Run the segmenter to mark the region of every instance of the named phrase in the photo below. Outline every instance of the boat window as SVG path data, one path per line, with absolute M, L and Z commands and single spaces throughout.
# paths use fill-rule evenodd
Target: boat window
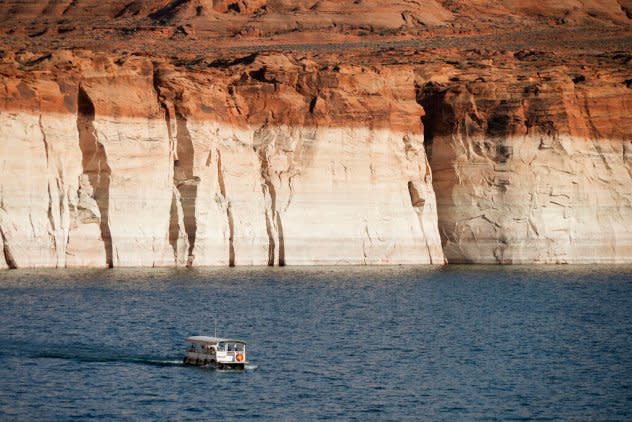
M 231 352 L 235 350 L 235 345 L 230 343 L 228 345 L 228 351 Z
M 225 343 L 221 342 L 219 344 L 218 342 L 217 350 L 220 351 L 224 351 L 225 349 Z
M 244 350 L 244 345 L 239 343 L 235 344 L 235 350 L 241 352 L 245 351 Z

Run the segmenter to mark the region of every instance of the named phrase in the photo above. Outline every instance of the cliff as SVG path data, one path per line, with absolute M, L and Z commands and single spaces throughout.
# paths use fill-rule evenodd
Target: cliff
M 425 8 L 405 1 L 386 6 L 371 2 L 314 2 L 309 7 L 286 1 L 133 1 L 89 2 L 79 9 L 74 2 L 7 2 L 0 12 L 8 24 L 0 40 L 0 221 L 0 268 L 222 265 L 517 263 L 632 262 L 632 144 L 629 9 L 625 2 L 577 2 L 566 8 L 545 3 L 515 8 L 500 0 L 485 8 L 476 2 L 433 2 Z M 523 22 L 528 32 L 495 33 L 512 22 Z M 289 15 L 299 23 L 299 30 L 286 24 Z
M 392 69 L 378 72 L 357 66 L 322 70 L 309 60 L 296 61 L 277 54 L 251 56 L 246 65 L 218 63 L 197 72 L 183 72 L 170 64 L 132 57 L 119 64 L 104 55 L 85 59 L 64 52 L 47 58 L 51 67 L 70 63 L 80 71 L 75 75 L 44 71 L 31 80 L 32 72 L 3 79 L 2 147 L 2 232 L 6 263 L 11 266 L 83 266 L 293 264 L 336 263 L 443 263 L 430 170 L 425 156 L 420 121 L 423 110 L 417 103 L 412 70 Z M 374 113 L 380 107 L 388 112 Z
M 554 263 L 629 262 L 632 251 L 632 232 L 629 224 L 632 220 L 632 126 L 629 112 L 632 102 L 628 70 L 624 67 L 605 70 L 599 58 L 592 66 L 585 62 L 579 67 L 564 66 L 542 67 L 545 57 L 531 53 L 506 59 L 503 69 L 488 68 L 446 84 L 430 81 L 418 87 L 418 99 L 426 108 L 425 133 L 438 203 L 439 226 L 446 256 L 452 263 Z M 609 58 L 622 64 L 630 62 L 630 55 L 612 54 Z

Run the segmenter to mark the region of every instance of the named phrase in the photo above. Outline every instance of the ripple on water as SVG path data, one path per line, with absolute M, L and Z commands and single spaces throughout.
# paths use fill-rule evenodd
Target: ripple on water
M 452 266 L 448 267 L 248 268 L 219 269 L 41 270 L 0 272 L 0 420 L 61 420 L 73 418 L 119 420 L 157 419 L 304 420 L 489 420 L 630 420 L 632 416 L 632 267 L 546 267 Z M 215 318 L 219 333 L 248 339 L 249 358 L 257 370 L 223 371 L 186 367 L 180 364 L 186 336 L 201 333 L 212 334 Z

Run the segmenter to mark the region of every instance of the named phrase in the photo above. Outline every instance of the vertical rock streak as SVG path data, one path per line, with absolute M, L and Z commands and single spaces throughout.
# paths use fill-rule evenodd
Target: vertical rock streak
M 152 83 L 156 96 L 157 102 L 163 111 L 170 146 L 169 163 L 173 186 L 172 199 L 170 207 L 168 236 L 170 245 L 173 249 L 174 261 L 176 266 L 184 264 L 188 266 L 192 265 L 193 261 L 192 252 L 193 248 L 190 244 L 190 237 L 187 233 L 186 240 L 186 257 L 182 252 L 180 245 L 182 229 L 186 232 L 181 200 L 182 196 L 179 186 L 179 173 L 176 169 L 178 166 L 178 126 L 173 126 L 175 112 L 173 104 L 167 102 L 161 93 L 159 72 L 154 62 Z M 120 13 L 125 13 L 125 8 Z
M 176 190 L 175 188 L 172 194 L 172 199 L 170 208 L 169 235 L 169 243 L 173 250 L 174 257 L 174 261 L 177 266 L 178 263 L 178 248 L 179 230 L 180 228 L 179 224 L 177 204 L 178 204 L 178 199 L 176 195 Z
M 180 199 L 183 212 L 183 221 L 188 240 L 188 262 L 190 266 L 193 263 L 194 257 L 193 253 L 195 244 L 197 228 L 196 215 L 196 207 L 197 193 L 199 178 L 194 175 L 194 149 L 191 136 L 188 130 L 187 123 L 182 115 L 177 115 L 176 119 L 177 129 L 177 144 L 176 148 L 177 154 L 177 160 L 174 161 L 174 182 L 180 194 Z
M 48 207 L 47 213 L 48 221 L 50 227 L 49 231 L 52 243 L 52 248 L 51 252 L 56 255 L 55 264 L 56 267 L 64 267 L 66 264 L 66 252 L 69 239 L 69 228 L 68 199 L 65 192 L 63 170 L 55 158 L 51 143 L 48 138 L 41 113 L 38 120 L 39 129 L 41 134 L 45 155 L 47 183 Z
M 108 164 L 105 148 L 98 140 L 94 126 L 95 108 L 86 91 L 80 85 L 78 96 L 77 127 L 79 135 L 79 145 L 81 150 L 83 174 L 87 175 L 100 213 L 100 219 L 99 226 L 102 240 L 104 245 L 106 260 L 106 266 L 111 268 L 114 264 L 112 238 L 109 223 L 109 190 L 111 170 Z
M 54 218 L 53 213 L 53 196 L 51 190 L 51 178 L 50 171 L 49 146 L 42 122 L 42 117 L 40 114 L 38 121 L 40 131 L 42 138 L 43 145 L 45 153 L 46 165 L 47 174 L 48 178 L 48 185 L 47 190 L 49 202 L 48 205 L 48 210 L 47 214 L 52 233 L 53 247 L 55 252 L 57 252 L 59 257 L 60 247 L 61 246 L 57 241 L 57 225 Z
M 217 159 L 217 169 L 218 183 L 221 195 L 226 205 L 226 212 L 229 231 L 229 245 L 228 258 L 229 266 L 234 267 L 236 262 L 234 243 L 235 234 L 234 229 L 234 222 L 231 201 L 227 197 L 222 162 L 221 152 L 216 149 Z
M 426 200 L 422 196 L 418 189 L 412 181 L 408 181 L 408 190 L 411 202 L 411 205 L 417 215 L 426 247 L 428 259 L 430 264 L 434 264 L 434 257 L 428 242 L 428 236 L 425 229 L 424 224 L 424 218 L 423 214 Z
M 261 168 L 262 190 L 266 203 L 271 204 L 265 209 L 266 224 L 266 228 L 269 240 L 268 265 L 273 267 L 276 263 L 280 266 L 285 266 L 285 247 L 282 228 L 281 217 L 277 209 L 277 195 L 275 187 L 272 181 L 269 159 L 266 146 L 258 146 L 255 150 L 259 159 Z M 278 258 L 276 252 L 277 238 L 278 240 Z
M 418 103 L 424 108 L 425 114 L 421 119 L 423 124 L 424 132 L 424 144 L 426 155 L 428 161 L 432 160 L 432 146 L 437 127 L 440 123 L 440 114 L 441 100 L 440 89 L 438 85 L 432 83 L 428 83 L 422 87 L 416 85 L 416 94 Z
M 0 223 L 0 237 L 3 243 L 3 249 L 4 259 L 9 269 L 17 269 L 17 264 L 14 258 L 4 231 Z
M 271 212 L 266 206 L 265 213 L 266 230 L 268 237 L 268 266 L 274 266 L 275 256 L 275 240 L 274 231 L 270 214 Z M 262 184 L 262 191 L 264 198 L 269 197 L 268 188 L 265 184 Z
M 285 266 L 285 243 L 281 218 L 281 217 L 277 210 L 276 215 L 277 230 L 279 239 L 279 253 L 278 266 Z

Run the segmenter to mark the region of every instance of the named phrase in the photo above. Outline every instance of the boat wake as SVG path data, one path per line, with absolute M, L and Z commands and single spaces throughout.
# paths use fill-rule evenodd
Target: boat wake
M 157 366 L 183 366 L 182 359 L 177 359 L 161 357 L 143 356 L 129 356 L 101 353 L 80 353 L 58 352 L 46 352 L 34 355 L 33 358 L 61 359 L 79 362 L 96 363 L 127 363 Z

